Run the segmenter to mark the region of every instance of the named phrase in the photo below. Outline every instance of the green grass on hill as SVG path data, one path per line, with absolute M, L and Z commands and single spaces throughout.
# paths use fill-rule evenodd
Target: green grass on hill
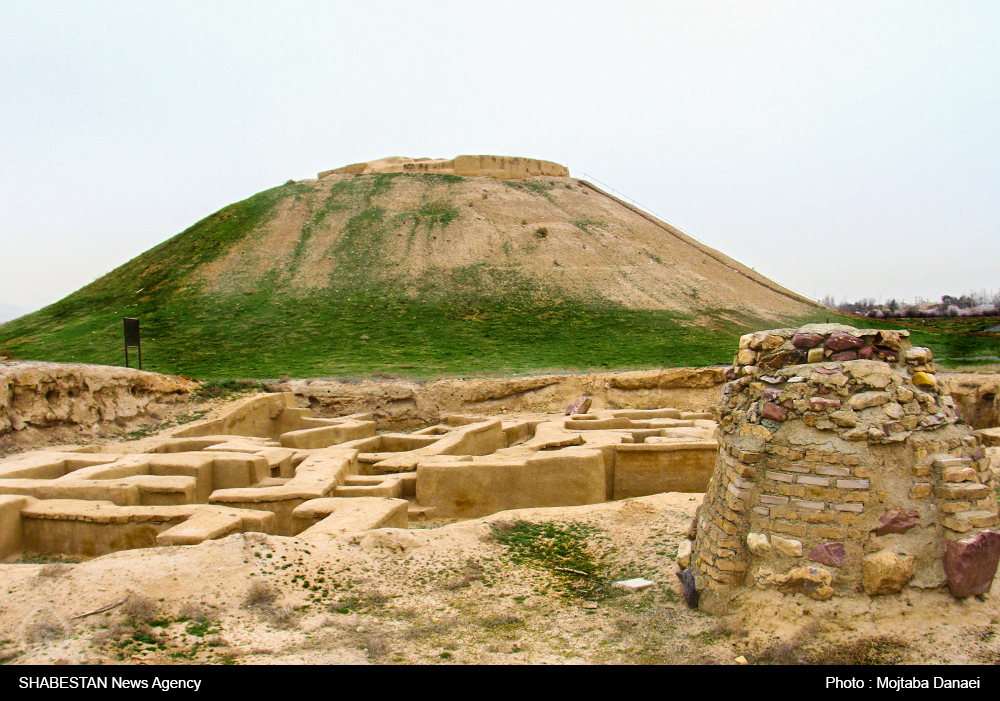
M 990 328 L 1000 326 L 1000 316 L 985 316 L 981 317 L 940 317 L 905 319 L 899 319 L 898 322 L 904 324 L 909 328 L 916 328 L 938 330 L 965 333 L 981 333 Z
M 204 299 L 193 305 L 183 300 L 154 309 L 121 306 L 115 313 L 56 320 L 40 312 L 18 323 L 20 333 L 12 337 L 0 328 L 1 349 L 14 357 L 118 365 L 123 363 L 121 317 L 139 316 L 143 328 L 143 369 L 201 378 L 356 375 L 377 372 L 418 377 L 443 375 L 510 374 L 556 369 L 593 370 L 730 362 L 735 342 L 746 327 L 730 329 L 691 326 L 692 320 L 662 312 L 565 305 L 518 307 L 497 301 L 470 306 L 359 294 L 333 304 L 323 295 L 296 299 L 261 294 L 248 297 Z
M 892 322 L 861 319 L 820 310 L 810 317 L 769 321 L 735 316 L 726 310 L 703 309 L 689 316 L 663 311 L 621 309 L 595 298 L 571 300 L 520 274 L 517 268 L 479 264 L 449 271 L 430 271 L 415 297 L 406 296 L 374 266 L 383 236 L 403 223 L 412 231 L 447 227 L 459 214 L 447 197 L 425 202 L 419 209 L 391 217 L 370 201 L 392 186 L 394 173 L 340 181 L 317 203 L 315 185 L 288 183 L 229 206 L 57 303 L 0 327 L 0 353 L 20 359 L 123 365 L 122 317 L 139 317 L 142 327 L 144 369 L 205 379 L 347 376 L 382 373 L 419 378 L 442 376 L 497 375 L 559 371 L 618 370 L 666 366 L 695 366 L 730 363 L 740 335 L 750 331 L 828 320 L 862 327 L 901 328 Z M 289 199 L 312 198 L 315 209 L 288 266 L 293 269 L 312 232 L 330 212 L 356 210 L 331 253 L 341 259 L 340 273 L 329 289 L 306 296 L 290 296 L 279 279 L 288 269 L 271 269 L 248 295 L 237 292 L 212 294 L 197 286 L 195 272 L 263 225 Z M 913 343 L 931 347 L 939 361 L 960 357 L 1000 355 L 999 337 L 941 332 L 929 327 L 913 331 Z M 428 184 L 447 185 L 462 181 L 426 174 Z
M 719 311 L 692 318 L 661 311 L 631 310 L 582 305 L 518 306 L 493 300 L 471 306 L 360 294 L 332 305 L 327 297 L 275 298 L 262 293 L 244 297 L 191 300 L 182 297 L 156 309 L 122 305 L 108 313 L 57 318 L 43 310 L 18 322 L 15 329 L 0 328 L 0 349 L 15 357 L 55 361 L 123 365 L 121 317 L 137 315 L 143 324 L 143 369 L 200 378 L 351 376 L 381 373 L 412 377 L 495 375 L 558 371 L 620 370 L 664 366 L 696 366 L 730 363 L 741 334 L 761 328 L 827 321 L 860 326 L 859 320 L 832 313 L 774 323 L 743 319 L 740 324 L 723 320 Z M 1000 354 L 1000 339 L 911 330 L 914 344 L 930 346 L 938 359 Z M 866 327 L 899 328 L 895 323 L 873 321 Z

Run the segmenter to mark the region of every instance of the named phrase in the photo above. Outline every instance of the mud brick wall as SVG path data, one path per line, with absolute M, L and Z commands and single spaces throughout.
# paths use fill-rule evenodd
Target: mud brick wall
M 858 329 L 837 325 L 814 325 L 763 332 L 744 337 L 715 412 L 720 428 L 717 463 L 695 522 L 696 530 L 689 562 L 705 608 L 723 607 L 742 592 L 771 589 L 821 600 L 864 592 L 871 596 L 896 593 L 906 586 L 933 588 L 954 585 L 957 576 L 945 560 L 949 541 L 960 544 L 998 524 L 997 503 L 988 459 L 978 436 L 960 420 L 949 397 L 938 392 L 930 350 L 911 347 L 905 333 Z M 995 548 L 1000 556 L 1000 533 Z

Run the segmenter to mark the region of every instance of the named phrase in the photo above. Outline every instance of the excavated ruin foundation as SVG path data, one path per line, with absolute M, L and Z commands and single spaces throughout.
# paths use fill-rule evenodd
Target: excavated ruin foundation
M 194 544 L 240 532 L 260 532 L 316 542 L 383 527 L 406 528 L 411 520 L 474 518 L 516 508 L 581 505 L 666 492 L 704 492 L 719 448 L 714 439 L 716 425 L 709 413 L 671 409 L 587 411 L 591 400 L 583 398 L 563 414 L 523 414 L 496 418 L 455 414 L 443 416 L 441 423 L 412 433 L 379 433 L 370 412 L 334 418 L 313 418 L 309 409 L 297 408 L 292 393 L 264 395 L 246 400 L 219 419 L 197 422 L 146 445 L 143 453 L 111 453 L 87 446 L 70 452 L 36 451 L 0 461 L 0 561 L 25 551 L 91 556 L 132 548 Z
M 894 594 L 906 587 L 933 589 L 947 586 L 956 598 L 982 594 L 990 589 L 1000 555 L 997 506 L 993 478 L 980 436 L 962 421 L 950 396 L 940 393 L 929 349 L 910 346 L 907 331 L 861 330 L 839 325 L 811 325 L 800 328 L 767 331 L 743 336 L 716 412 L 720 427 L 718 455 L 704 501 L 689 534 L 694 542 L 682 544 L 678 555 L 689 603 L 717 613 L 752 599 L 756 591 L 770 589 L 823 601 L 842 596 Z

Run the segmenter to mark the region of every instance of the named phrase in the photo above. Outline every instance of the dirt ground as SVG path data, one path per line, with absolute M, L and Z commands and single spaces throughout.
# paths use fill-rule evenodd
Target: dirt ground
M 462 522 L 416 522 L 408 529 L 382 529 L 318 545 L 287 537 L 239 534 L 193 546 L 125 551 L 85 561 L 31 554 L 0 567 L 0 659 L 8 664 L 723 664 L 995 664 L 1000 658 L 998 593 L 957 601 L 946 592 L 909 589 L 888 597 L 836 597 L 828 602 L 756 591 L 722 618 L 688 608 L 683 600 L 674 556 L 702 495 L 672 493 L 587 506 L 520 510 Z M 220 406 L 223 400 L 174 407 L 153 426 L 128 425 L 75 436 L 67 431 L 36 432 L 31 448 L 55 442 L 106 442 L 147 433 Z M 633 577 L 653 582 L 647 589 L 631 592 L 612 586 Z M 140 450 L 141 441 L 116 446 Z

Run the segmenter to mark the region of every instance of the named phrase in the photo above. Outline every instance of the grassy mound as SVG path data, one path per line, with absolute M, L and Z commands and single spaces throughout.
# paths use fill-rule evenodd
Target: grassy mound
M 527 221 L 532 216 L 566 215 L 560 239 L 565 246 L 567 225 L 580 236 L 592 236 L 596 224 L 564 202 L 573 180 L 561 190 L 543 182 L 504 182 L 492 200 L 514 192 L 518 208 L 504 210 L 505 222 L 492 224 L 500 237 L 482 258 L 443 265 L 439 237 L 477 241 L 485 214 L 468 214 L 488 199 L 484 186 L 456 176 L 380 174 L 330 182 L 286 184 L 229 206 L 56 303 L 0 327 L 0 354 L 22 359 L 124 365 L 122 318 L 135 316 L 141 320 L 143 369 L 204 379 L 344 376 L 383 373 L 412 377 L 502 375 L 548 371 L 589 371 L 730 363 L 739 336 L 749 331 L 827 320 L 859 326 L 901 327 L 818 310 L 804 316 L 759 315 L 715 306 L 693 288 L 684 311 L 627 308 L 602 296 L 599 289 L 580 295 L 552 282 L 556 272 L 539 272 L 536 255 L 555 238 Z M 938 359 L 1000 355 L 1000 337 L 941 331 L 929 327 L 912 330 L 915 344 L 931 346 Z M 418 272 L 400 270 L 404 254 L 386 255 L 391 246 L 404 253 L 421 247 L 431 264 Z M 672 249 L 661 249 L 662 256 L 642 247 L 644 266 L 663 266 Z M 279 223 L 291 232 L 282 251 L 271 253 Z M 579 238 L 595 249 L 612 239 Z M 257 267 L 238 267 L 256 254 Z M 549 271 L 561 270 L 545 257 Z

